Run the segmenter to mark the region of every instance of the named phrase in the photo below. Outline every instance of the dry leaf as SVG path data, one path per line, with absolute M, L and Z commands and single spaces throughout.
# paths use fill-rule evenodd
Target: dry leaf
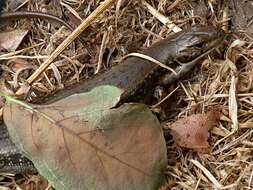
M 218 121 L 220 116 L 220 112 L 218 111 L 209 111 L 208 113 L 200 114 L 195 114 L 178 120 L 169 126 L 171 130 L 173 137 L 178 145 L 186 148 L 190 148 L 201 152 L 205 151 L 205 149 L 209 148 L 208 137 L 209 139 L 209 132 L 208 132 L 212 127 L 216 125 Z
M 32 66 L 31 62 L 29 62 L 25 59 L 19 58 L 13 58 L 9 60 L 8 60 L 7 64 L 9 69 L 10 69 L 15 72 L 16 72 L 21 69 L 23 69 L 23 68 L 28 66 Z
M 0 46 L 8 51 L 15 51 L 19 46 L 22 41 L 27 34 L 28 32 L 28 30 L 21 30 L 17 29 L 9 32 L 4 32 L 0 33 Z
M 90 189 L 95 190 L 156 190 L 161 184 L 163 173 L 167 163 L 166 149 L 166 145 L 162 130 L 158 120 L 146 106 L 142 104 L 127 104 L 120 107 L 112 109 L 116 104 L 122 92 L 119 88 L 105 86 L 96 88 L 90 92 L 71 96 L 52 104 L 44 106 L 40 106 L 33 110 L 25 108 L 17 104 L 9 104 L 4 107 L 4 119 L 14 143 L 24 152 L 26 156 L 32 160 L 41 174 L 43 174 L 56 189 L 67 190 L 71 189 L 78 190 Z

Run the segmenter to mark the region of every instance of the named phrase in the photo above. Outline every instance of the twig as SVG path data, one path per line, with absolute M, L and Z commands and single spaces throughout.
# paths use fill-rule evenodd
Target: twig
M 146 6 L 149 12 L 161 22 L 174 32 L 176 33 L 181 31 L 182 29 L 180 28 L 176 25 L 170 20 L 166 17 L 160 13 L 158 11 L 145 1 L 143 0 L 142 3 L 144 3 L 142 4 Z
M 199 161 L 191 159 L 190 161 L 202 171 L 210 181 L 214 184 L 216 188 L 221 189 L 224 187 L 223 185 L 219 183 L 211 173 L 211 172 L 206 169 Z

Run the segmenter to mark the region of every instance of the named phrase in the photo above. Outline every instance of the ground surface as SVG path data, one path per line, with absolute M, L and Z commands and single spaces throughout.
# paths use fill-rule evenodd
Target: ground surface
M 214 189 L 218 187 L 226 189 L 253 189 L 253 119 L 253 50 L 252 45 L 253 35 L 252 31 L 253 23 L 253 1 L 241 1 L 237 0 L 223 1 L 216 0 L 208 1 L 190 1 L 178 0 L 174 1 L 164 0 L 131 1 L 121 0 L 106 11 L 81 34 L 82 44 L 78 40 L 68 48 L 57 59 L 54 66 L 46 71 L 44 75 L 34 83 L 35 92 L 39 97 L 49 94 L 54 90 L 92 76 L 96 70 L 102 72 L 115 64 L 119 64 L 120 58 L 129 53 L 138 51 L 151 45 L 156 41 L 173 33 L 162 21 L 168 19 L 182 29 L 189 27 L 195 24 L 212 25 L 222 27 L 228 34 L 226 40 L 217 51 L 202 61 L 182 83 L 173 84 L 167 91 L 176 90 L 163 106 L 166 111 L 166 116 L 163 122 L 165 135 L 168 140 L 168 156 L 169 164 L 166 171 L 167 183 L 160 189 Z M 8 31 L 18 29 L 28 30 L 28 34 L 17 49 L 22 50 L 17 55 L 9 54 L 5 49 L 0 52 L 6 70 L 10 69 L 16 71 L 2 77 L 12 85 L 18 82 L 24 81 L 54 50 L 71 32 L 57 23 L 50 23 L 42 20 L 23 20 L 3 24 L 2 31 Z M 181 117 L 197 113 L 201 113 L 217 105 L 222 106 L 222 116 L 218 125 L 212 129 L 209 139 L 211 146 L 210 152 L 205 154 L 194 153 L 193 151 L 180 148 L 170 141 L 169 131 L 166 126 Z M 80 1 L 76 0 L 70 1 L 26 1 L 22 4 L 10 0 L 6 11 L 21 10 L 39 10 L 57 15 L 75 26 L 80 23 L 79 17 L 85 19 L 103 1 Z M 3 174 L 2 188 L 11 189 L 50 189 L 46 181 L 38 175 L 30 175 L 15 176 Z M 151 9 L 147 7 L 147 3 L 162 14 L 153 16 Z M 30 100 L 36 101 L 36 97 L 31 95 Z M 23 69 L 21 74 L 17 73 L 17 69 Z

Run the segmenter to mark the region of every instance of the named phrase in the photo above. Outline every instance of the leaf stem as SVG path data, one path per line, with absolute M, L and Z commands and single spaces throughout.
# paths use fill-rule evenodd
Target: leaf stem
M 0 97 L 4 97 L 7 103 L 10 104 L 15 103 L 24 107 L 31 110 L 34 110 L 32 106 L 20 100 L 14 98 L 4 93 L 0 92 Z

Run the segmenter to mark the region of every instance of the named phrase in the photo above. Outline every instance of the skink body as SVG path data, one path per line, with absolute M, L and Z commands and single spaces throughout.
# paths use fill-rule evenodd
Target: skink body
M 158 77 L 162 75 L 165 71 L 162 67 L 150 61 L 137 57 L 129 57 L 121 63 L 113 67 L 106 72 L 95 76 L 88 80 L 84 81 L 58 92 L 47 98 L 44 102 L 51 103 L 70 95 L 89 91 L 96 86 L 103 85 L 112 85 L 122 89 L 124 91 L 122 99 L 127 99 L 142 87 L 142 89 L 150 89 L 151 86 L 156 84 Z M 164 64 L 173 67 L 174 62 L 180 62 L 183 66 L 183 70 L 177 69 L 179 72 L 179 76 L 173 76 L 177 79 L 190 70 L 195 63 L 191 61 L 206 53 L 220 44 L 224 38 L 224 32 L 220 29 L 212 27 L 198 27 L 196 26 L 191 29 L 177 33 L 156 43 L 152 46 L 144 51 L 143 54 L 147 55 Z M 185 66 L 190 62 L 189 67 Z
M 159 71 L 163 70 L 159 65 L 144 59 L 136 57 L 129 57 L 119 64 L 105 72 L 80 83 L 62 91 L 57 92 L 53 95 L 47 98 L 44 103 L 47 104 L 51 103 L 73 94 L 86 92 L 99 85 L 112 85 L 122 89 L 123 91 L 122 100 L 128 99 L 130 97 L 141 88 L 144 89 L 148 86 L 155 84 Z M 179 72 L 179 75 L 175 79 L 179 78 L 187 72 L 189 72 L 194 64 L 195 63 L 191 61 L 204 54 L 212 49 L 217 47 L 222 41 L 224 37 L 224 33 L 222 30 L 212 27 L 193 27 L 192 29 L 186 30 L 171 36 L 155 44 L 143 52 L 143 54 L 147 55 L 169 66 L 173 65 L 174 61 L 180 62 L 182 63 L 191 62 L 188 67 L 181 67 L 185 70 Z M 2 165 L 0 171 L 5 172 L 16 172 L 16 173 L 35 169 L 31 166 L 31 162 L 27 160 L 16 150 L 14 145 L 10 141 L 5 125 L 4 124 L 0 126 L 2 134 L 6 134 L 0 141 L 0 157 L 2 161 Z M 18 157 L 23 162 L 18 162 Z M 9 147 L 6 147 L 7 143 Z

